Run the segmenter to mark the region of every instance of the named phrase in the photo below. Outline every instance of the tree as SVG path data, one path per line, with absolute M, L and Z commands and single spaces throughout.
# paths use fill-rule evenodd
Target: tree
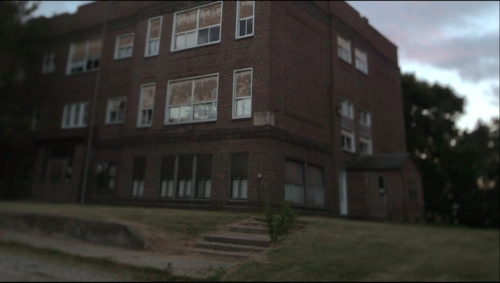
M 0 3 L 0 117 L 0 194 L 4 196 L 15 192 L 21 186 L 25 188 L 25 181 L 27 172 L 25 163 L 33 158 L 32 153 L 33 147 L 31 143 L 30 128 L 33 113 L 34 97 L 30 94 L 34 93 L 31 89 L 35 71 L 34 66 L 39 66 L 41 56 L 38 46 L 47 28 L 47 22 L 45 18 L 30 19 L 30 15 L 38 6 L 38 2 L 6 1 Z
M 406 136 L 408 149 L 421 172 L 424 189 L 426 216 L 428 221 L 440 221 L 450 223 L 459 223 L 485 226 L 498 225 L 498 210 L 498 119 L 494 121 L 492 125 L 479 124 L 473 132 L 459 131 L 456 126 L 456 120 L 463 112 L 464 100 L 456 95 L 450 88 L 417 80 L 413 74 L 402 74 Z

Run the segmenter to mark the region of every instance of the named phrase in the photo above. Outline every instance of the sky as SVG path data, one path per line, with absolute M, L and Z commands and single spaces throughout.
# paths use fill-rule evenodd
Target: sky
M 494 1 L 361 1 L 346 1 L 368 19 L 370 24 L 398 46 L 399 63 L 402 72 L 415 74 L 418 79 L 450 87 L 458 95 L 465 98 L 465 113 L 458 121 L 458 128 L 473 130 L 479 118 L 486 123 L 493 117 L 499 117 L 499 39 L 500 11 L 499 2 Z M 73 13 L 81 5 L 91 1 L 42 1 L 34 16 L 49 16 L 65 12 Z

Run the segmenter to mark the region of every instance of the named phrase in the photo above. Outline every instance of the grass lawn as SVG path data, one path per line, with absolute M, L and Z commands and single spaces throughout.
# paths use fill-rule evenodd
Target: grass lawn
M 139 231 L 150 245 L 156 250 L 175 253 L 182 253 L 184 248 L 188 242 L 205 233 L 216 230 L 223 226 L 251 216 L 249 213 L 236 212 L 159 208 L 152 208 L 117 206 L 92 205 L 64 204 L 54 204 L 27 202 L 12 202 L 0 201 L 0 213 L 28 213 L 75 217 L 92 220 L 115 221 L 119 221 L 129 223 Z
M 247 262 L 227 272 L 223 279 L 229 281 L 499 281 L 499 231 L 490 229 L 477 229 L 462 227 L 439 227 L 428 225 L 419 225 L 363 222 L 329 218 L 310 225 L 305 229 L 285 237 L 280 244 L 269 252 L 266 262 L 255 261 Z

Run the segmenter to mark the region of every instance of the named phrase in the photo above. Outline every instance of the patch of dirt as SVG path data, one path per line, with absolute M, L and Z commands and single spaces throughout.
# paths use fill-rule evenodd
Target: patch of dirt
M 172 255 L 184 255 L 188 253 L 187 248 L 193 243 L 195 239 L 186 238 L 184 235 L 170 233 L 166 233 L 156 228 L 138 223 L 129 223 L 127 224 L 137 231 L 143 239 L 146 244 L 146 249 L 155 252 Z

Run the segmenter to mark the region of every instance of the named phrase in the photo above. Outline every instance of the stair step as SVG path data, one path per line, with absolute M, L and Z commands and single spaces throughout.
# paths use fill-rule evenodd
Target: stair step
M 216 242 L 199 241 L 201 242 L 197 242 L 194 246 L 197 248 L 202 249 L 206 249 L 222 251 L 239 252 L 260 252 L 264 250 L 264 248 L 249 246 L 244 245 L 228 244 Z
M 270 240 L 269 236 L 259 235 L 254 235 L 246 233 L 228 232 L 229 233 L 216 234 L 208 235 L 202 238 L 206 241 L 215 242 L 219 242 L 231 244 L 266 247 L 270 246 Z
M 249 257 L 249 254 L 245 253 L 237 252 L 219 251 L 211 250 L 201 249 L 192 248 L 190 251 L 209 256 L 223 257 L 235 259 L 244 259 Z
M 267 223 L 260 222 L 254 221 L 245 221 L 237 224 L 237 225 L 244 226 L 260 228 L 266 228 L 267 230 L 268 226 Z
M 231 225 L 233 226 L 229 226 L 229 230 L 231 231 L 244 233 L 259 234 L 267 235 L 269 232 L 270 231 L 266 228 L 259 227 L 255 227 L 239 225 Z

